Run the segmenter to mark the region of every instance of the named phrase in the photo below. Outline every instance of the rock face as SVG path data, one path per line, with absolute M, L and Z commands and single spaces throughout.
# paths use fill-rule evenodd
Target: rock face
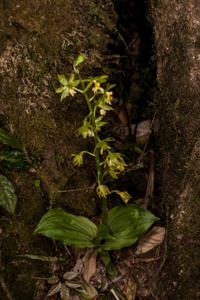
M 160 290 L 160 299 L 184 299 L 191 300 L 200 298 L 200 261 L 199 257 L 200 245 L 200 188 L 199 184 L 200 176 L 200 118 L 199 114 L 200 108 L 199 94 L 200 90 L 200 18 L 200 2 L 195 0 L 183 1 L 174 0 L 170 1 L 166 0 L 156 1 L 152 0 L 152 14 L 154 22 L 157 57 L 159 93 L 157 104 L 160 110 L 161 128 L 159 145 L 160 151 L 160 159 L 159 174 L 161 187 L 162 205 L 167 208 L 168 240 L 167 257 L 159 280 Z
M 34 163 L 34 173 L 26 172 L 15 172 L 11 171 L 8 175 L 12 180 L 17 190 L 18 196 L 18 204 L 16 216 L 14 223 L 15 229 L 9 229 L 9 238 L 3 234 L 1 243 L 2 255 L 6 257 L 5 266 L 7 278 L 15 292 L 15 299 L 33 299 L 34 289 L 34 281 L 30 278 L 38 272 L 30 267 L 30 261 L 23 265 L 16 263 L 13 268 L 11 262 L 17 254 L 36 253 L 40 248 L 39 244 L 32 248 L 33 238 L 32 233 L 38 221 L 50 202 L 59 201 L 63 206 L 76 212 L 88 215 L 94 214 L 96 207 L 93 193 L 59 193 L 60 190 L 72 189 L 93 184 L 94 174 L 80 174 L 72 165 L 70 155 L 84 147 L 76 136 L 75 131 L 80 125 L 82 120 L 86 113 L 86 108 L 83 101 L 76 97 L 67 103 L 60 103 L 59 98 L 55 93 L 57 73 L 71 74 L 71 64 L 76 56 L 82 51 L 88 58 L 83 74 L 97 74 L 102 73 L 103 57 L 107 50 L 107 45 L 110 40 L 110 34 L 115 25 L 116 19 L 111 0 L 100 2 L 96 0 L 36 0 L 32 1 L 20 0 L 1 0 L 0 5 L 0 126 L 14 133 L 23 143 L 27 156 Z M 34 187 L 34 179 L 40 179 L 42 189 Z M 5 299 L 5 295 L 0 294 L 0 298 Z
M 43 181 L 50 195 L 65 185 L 74 172 L 68 167 L 67 173 L 57 167 L 56 160 L 65 161 L 69 155 L 79 147 L 73 133 L 79 124 L 84 111 L 84 105 L 77 100 L 71 105 L 61 105 L 55 95 L 56 79 L 58 73 L 65 72 L 70 73 L 70 62 L 82 51 L 88 56 L 87 73 L 101 66 L 101 57 L 105 53 L 110 31 L 114 25 L 112 6 L 109 2 L 100 7 L 93 1 L 59 1 L 10 1 L 1 1 L 1 29 L 0 68 L 1 90 L 0 101 L 2 118 L 6 118 L 7 125 L 21 140 L 30 155 L 34 156 L 36 160 L 43 161 L 37 171 Z M 107 14 L 108 9 L 111 13 Z

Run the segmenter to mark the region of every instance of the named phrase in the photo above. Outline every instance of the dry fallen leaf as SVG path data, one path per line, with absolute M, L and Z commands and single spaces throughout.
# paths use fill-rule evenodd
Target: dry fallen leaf
M 60 281 L 59 283 L 52 286 L 48 292 L 47 297 L 50 297 L 60 292 L 62 285 L 62 284 Z
M 91 252 L 91 250 L 90 249 L 86 250 L 80 249 L 76 249 L 75 257 L 76 261 L 75 265 L 71 271 L 70 272 L 70 273 L 74 273 L 74 274 L 76 273 L 77 275 L 82 273 L 83 271 L 84 265 L 88 258 Z M 68 278 L 67 280 L 69 280 Z
M 150 120 L 146 120 L 137 124 L 136 133 L 136 143 L 142 145 L 146 144 L 146 142 L 148 142 L 152 129 L 152 121 Z M 131 126 L 132 134 L 134 134 L 135 128 L 135 124 L 133 127 L 133 125 Z
M 63 275 L 63 279 L 68 281 L 72 280 L 78 276 L 79 274 L 79 273 L 72 271 L 68 272 L 67 272 Z
M 128 281 L 123 292 L 124 292 L 125 295 L 127 300 L 135 300 L 137 288 L 137 285 L 133 277 L 130 277 L 128 280 Z
M 132 136 L 135 136 L 136 138 L 136 143 L 139 145 L 143 145 L 147 143 L 151 134 L 153 130 L 153 125 L 151 120 L 146 120 L 135 124 L 131 124 L 131 130 Z M 127 126 L 127 122 L 125 123 L 125 118 L 123 122 L 122 120 L 123 125 L 118 126 L 118 133 L 121 139 L 125 139 L 129 134 L 129 130 Z M 126 119 L 127 121 L 127 117 Z M 136 130 L 136 134 L 135 132 Z
M 96 272 L 96 264 L 97 252 L 95 251 L 90 255 L 89 259 L 86 262 L 84 266 L 83 274 L 83 278 L 85 281 L 85 282 L 89 283 L 89 282 L 91 278 Z
M 143 254 L 148 252 L 162 243 L 165 237 L 165 233 L 166 231 L 164 227 L 156 226 L 155 226 L 140 239 L 136 248 L 135 254 L 138 255 Z
M 80 300 L 80 297 L 76 294 L 72 295 L 71 295 L 70 299 L 71 297 L 71 300 Z
M 129 102 L 125 102 L 127 103 L 120 105 L 116 110 L 115 108 L 114 112 L 122 123 L 125 125 L 129 124 L 128 123 L 128 116 L 129 118 L 132 110 L 132 104 Z M 124 106 L 125 104 L 125 108 Z
M 41 279 L 39 279 L 36 281 L 35 288 L 36 286 L 35 295 L 35 300 L 41 300 L 46 298 L 46 284 L 45 280 Z
M 47 279 L 48 284 L 49 284 L 53 285 L 58 283 L 59 281 L 59 277 L 55 275 L 52 275 L 51 277 Z
M 62 300 L 69 300 L 69 298 L 70 296 L 68 287 L 64 284 L 62 284 L 60 291 L 60 296 Z

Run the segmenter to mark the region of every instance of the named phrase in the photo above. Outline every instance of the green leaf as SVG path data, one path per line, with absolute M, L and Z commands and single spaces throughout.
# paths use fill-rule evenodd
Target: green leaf
M 66 86 L 63 91 L 61 95 L 60 101 L 61 101 L 65 98 L 69 96 L 69 88 Z
M 96 126 L 96 130 L 99 131 L 101 128 L 102 127 L 107 124 L 105 121 L 102 121 L 103 117 L 101 116 L 100 116 L 96 118 L 95 121 Z
M 64 74 L 60 74 L 59 76 L 58 74 L 58 79 L 59 83 L 63 85 L 64 86 L 65 86 L 69 83 L 68 82 Z
M 79 247 L 86 247 L 91 248 L 95 245 L 93 241 L 96 237 L 97 233 L 97 229 L 96 225 L 87 218 L 80 216 L 76 216 L 72 214 L 66 212 L 62 209 L 58 208 L 59 209 L 52 209 L 47 212 L 42 218 L 39 223 L 34 233 L 39 233 L 45 236 L 62 242 L 65 244 L 74 246 Z
M 74 63 L 74 67 L 76 67 L 82 63 L 86 60 L 86 58 L 84 54 L 80 54 L 77 58 Z
M 69 78 L 68 83 L 68 85 L 72 85 L 71 84 L 73 85 L 75 77 L 74 73 L 72 73 Z
M 100 253 L 101 257 L 101 258 L 106 268 L 107 273 L 112 277 L 116 277 L 118 274 L 118 272 L 114 264 L 113 263 L 109 254 L 107 251 L 103 251 Z
M 98 293 L 94 286 L 88 283 L 84 282 L 82 283 L 82 287 L 81 289 L 77 289 L 78 294 L 79 294 L 81 299 L 88 300 L 96 299 L 98 295 Z
M 109 231 L 112 236 L 112 239 L 107 236 L 105 243 L 99 248 L 105 250 L 118 250 L 131 245 L 135 243 L 141 235 L 143 235 L 148 229 L 158 218 L 156 217 L 150 212 L 135 205 L 129 205 L 125 206 L 117 206 L 112 209 L 108 212 L 107 224 Z
M 90 89 L 93 84 L 93 79 L 91 79 L 91 80 L 87 85 L 85 89 L 84 88 L 83 93 L 85 93 Z M 83 82 L 84 82 L 84 81 L 83 80 Z
M 35 181 L 34 179 L 34 185 L 36 188 L 40 188 L 41 184 L 41 183 L 40 179 L 36 179 Z
M 62 86 L 56 89 L 56 93 L 58 94 L 63 92 L 65 88 L 65 86 Z
M 98 107 L 105 110 L 106 111 L 110 111 L 114 109 L 110 106 L 106 104 L 101 101 L 100 100 L 99 105 L 97 102 L 97 107 Z
M 107 75 L 103 75 L 95 77 L 92 79 L 95 80 L 99 82 L 100 83 L 104 83 L 108 80 L 109 76 Z
M 14 167 L 20 169 L 27 167 L 28 165 L 25 160 L 25 158 L 23 152 L 18 150 L 12 150 L 2 149 L 0 152 L 0 161 L 6 162 L 5 163 L 7 167 Z
M 109 231 L 109 229 L 107 225 L 105 224 L 99 224 L 97 227 L 98 231 L 97 238 L 95 241 L 98 246 L 99 243 L 99 246 L 102 242 L 104 240 L 108 238 L 114 239 L 111 235 Z
M 107 85 L 105 90 L 108 91 L 112 90 L 116 85 L 117 84 L 109 84 Z
M 0 176 L 0 204 L 8 213 L 13 214 L 14 214 L 17 201 L 17 196 L 16 198 L 15 190 L 12 184 L 5 176 L 1 175 Z
M 23 148 L 21 143 L 17 140 L 15 136 L 14 136 L 8 132 L 0 128 L 0 143 L 10 146 L 10 147 L 22 150 L 22 148 Z

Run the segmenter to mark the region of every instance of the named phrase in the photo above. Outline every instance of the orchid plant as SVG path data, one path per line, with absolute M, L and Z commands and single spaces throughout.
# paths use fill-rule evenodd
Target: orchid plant
M 54 208 L 50 210 L 43 216 L 38 225 L 35 232 L 60 241 L 65 244 L 77 247 L 81 247 L 96 248 L 100 253 L 107 251 L 120 249 L 135 243 L 138 239 L 157 219 L 151 212 L 135 205 L 128 204 L 131 197 L 127 191 L 112 190 L 106 183 L 109 175 L 114 181 L 124 171 L 127 165 L 122 154 L 112 150 L 112 143 L 115 139 L 111 137 L 101 138 L 101 130 L 107 123 L 105 116 L 108 112 L 113 110 L 112 106 L 113 102 L 113 90 L 114 85 L 109 83 L 107 75 L 93 77 L 81 78 L 79 67 L 85 60 L 85 56 L 81 53 L 75 61 L 73 65 L 73 70 L 68 79 L 64 74 L 57 76 L 60 86 L 55 92 L 61 95 L 61 101 L 68 97 L 74 97 L 78 94 L 82 95 L 88 107 L 88 113 L 84 119 L 81 126 L 77 131 L 80 136 L 84 139 L 93 139 L 94 143 L 94 147 L 92 152 L 84 149 L 80 153 L 72 154 L 73 164 L 78 167 L 83 165 L 85 156 L 88 155 L 94 158 L 96 166 L 96 192 L 101 202 L 102 209 L 99 224 L 97 225 L 87 218 L 80 216 L 76 216 L 67 212 L 60 208 Z M 117 194 L 122 200 L 124 204 L 108 210 L 108 196 L 111 194 Z
M 108 83 L 108 76 L 104 75 L 97 77 L 89 77 L 85 79 L 82 79 L 79 72 L 78 67 L 85 59 L 85 55 L 80 55 L 75 62 L 73 66 L 73 71 L 68 80 L 64 75 L 59 75 L 58 80 L 61 85 L 55 92 L 61 94 L 61 102 L 67 97 L 70 96 L 74 97 L 78 93 L 83 95 L 87 104 L 88 110 L 88 114 L 84 119 L 82 125 L 78 130 L 78 134 L 82 136 L 84 139 L 91 138 L 94 140 L 94 148 L 92 153 L 84 150 L 77 154 L 72 154 L 74 165 L 79 167 L 83 164 L 85 155 L 88 155 L 94 158 L 96 165 L 96 180 L 97 184 L 96 191 L 98 196 L 102 201 L 102 218 L 104 220 L 107 206 L 107 196 L 113 193 L 118 194 L 125 203 L 128 203 L 131 197 L 127 191 L 110 190 L 108 186 L 105 183 L 105 179 L 109 174 L 114 180 L 118 178 L 119 174 L 125 170 L 126 164 L 123 156 L 121 153 L 112 151 L 111 144 L 115 138 L 109 137 L 102 139 L 100 135 L 102 129 L 107 123 L 105 119 L 106 114 L 114 108 L 112 108 L 113 98 L 112 88 L 115 86 Z

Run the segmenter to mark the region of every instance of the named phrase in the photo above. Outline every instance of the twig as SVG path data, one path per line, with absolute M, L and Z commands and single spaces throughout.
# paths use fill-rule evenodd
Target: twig
M 155 157 L 154 152 L 155 151 L 151 150 L 149 152 L 149 170 L 147 186 L 145 195 L 144 200 L 144 202 L 142 206 L 145 208 L 147 208 L 149 203 L 150 198 L 153 196 L 154 188 L 154 179 L 155 175 L 154 173 L 155 161 Z
M 113 30 L 117 33 L 117 34 L 120 39 L 124 45 L 127 51 L 129 51 L 129 48 L 125 40 L 119 30 L 117 28 Z
M 0 275 L 0 285 L 2 289 L 8 300 L 14 300 L 14 299 L 11 293 L 10 292 L 10 291 L 6 285 L 5 281 L 2 275 Z
M 152 120 L 150 128 L 150 132 L 151 132 L 144 146 L 143 152 L 140 156 L 138 160 L 138 163 L 140 163 L 147 149 L 148 143 L 149 145 L 150 138 L 152 134 L 153 130 L 152 130 L 155 120 L 157 112 L 155 112 L 153 117 Z
M 93 185 L 85 187 L 75 189 L 61 190 L 57 191 L 60 193 L 75 192 L 86 190 L 93 190 L 94 189 L 96 184 L 94 183 Z
M 127 125 L 129 133 L 130 141 L 132 139 L 132 135 L 131 124 L 128 111 L 127 108 L 124 98 L 123 99 L 123 105 L 125 113 L 127 120 Z
M 41 280 L 46 281 L 50 278 L 44 277 L 32 276 L 31 278 L 35 280 Z
M 136 138 L 137 132 L 138 124 L 137 122 L 134 129 L 133 138 L 133 142 L 136 143 Z
M 116 300 L 120 300 L 120 298 L 119 298 L 113 288 L 112 290 L 111 288 L 110 292 L 112 293 Z

